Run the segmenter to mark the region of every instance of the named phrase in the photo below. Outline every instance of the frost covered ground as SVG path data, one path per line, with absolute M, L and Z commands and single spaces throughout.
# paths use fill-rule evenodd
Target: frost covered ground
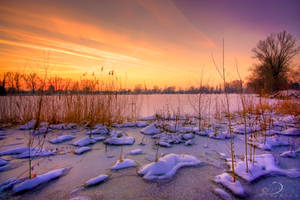
M 145 121 L 150 127 L 144 127 L 145 123 L 138 122 L 135 126 L 131 123 L 115 126 L 114 131 L 110 132 L 98 125 L 91 135 L 91 130 L 79 126 L 67 125 L 52 126 L 53 130 L 48 134 L 42 149 L 32 149 L 31 154 L 36 157 L 33 161 L 35 178 L 26 181 L 35 187 L 24 193 L 13 195 L 20 190 L 29 186 L 24 180 L 19 180 L 28 175 L 28 163 L 25 157 L 30 154 L 26 146 L 29 130 L 21 130 L 17 127 L 8 128 L 1 131 L 2 138 L 0 145 L 0 199 L 71 199 L 77 197 L 84 197 L 88 199 L 219 199 L 221 195 L 224 199 L 239 198 L 229 190 L 231 177 L 225 174 L 230 172 L 226 162 L 229 158 L 229 141 L 225 122 L 213 125 L 219 128 L 217 134 L 210 128 L 199 131 L 196 123 L 177 126 L 172 120 L 161 130 L 161 122 Z M 232 186 L 238 195 L 248 199 L 300 199 L 300 179 L 296 173 L 300 168 L 300 154 L 299 150 L 292 151 L 291 144 L 300 144 L 300 137 L 279 133 L 283 131 L 295 134 L 298 125 L 286 116 L 281 117 L 279 121 L 286 120 L 289 127 L 273 127 L 275 136 L 268 136 L 264 144 L 264 138 L 259 138 L 254 141 L 248 141 L 257 147 L 255 153 L 259 155 L 272 154 L 266 157 L 272 161 L 260 161 L 257 165 L 251 167 L 266 171 L 260 171 L 259 178 L 253 181 L 251 176 L 248 181 L 243 174 L 244 137 L 239 124 L 232 122 L 236 131 L 234 135 L 234 142 L 238 171 L 237 183 Z M 289 174 L 289 169 L 293 169 L 297 176 L 285 176 L 282 172 Z M 159 160 L 155 163 L 157 144 L 161 144 L 158 152 Z M 275 168 L 266 166 L 270 162 L 277 166 Z M 30 123 L 21 129 L 30 128 Z M 144 119 L 154 120 L 152 116 Z M 266 173 L 270 171 L 281 173 Z M 50 182 L 42 183 L 44 179 Z M 263 157 L 258 155 L 257 160 Z M 59 169 L 68 169 L 67 172 Z M 119 162 L 121 157 L 124 162 Z M 254 172 L 252 176 L 258 176 Z M 175 129 L 177 133 L 173 133 Z

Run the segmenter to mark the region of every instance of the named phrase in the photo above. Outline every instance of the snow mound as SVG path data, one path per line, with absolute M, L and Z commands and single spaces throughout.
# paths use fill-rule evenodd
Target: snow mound
M 158 141 L 158 145 L 162 147 L 171 147 L 171 146 L 168 142 L 162 141 Z
M 52 131 L 46 127 L 40 127 L 42 128 L 38 128 L 37 130 L 31 130 L 30 133 L 34 135 L 37 135 L 46 134 Z
M 249 137 L 248 143 L 257 147 L 264 150 L 270 150 L 274 147 L 283 146 L 287 146 L 290 144 L 287 142 L 282 140 L 282 138 L 281 138 L 276 135 L 275 136 L 269 137 L 264 138 L 266 137 L 253 138 Z
M 26 152 L 25 150 L 24 152 L 17 155 L 15 157 L 19 159 L 23 159 L 31 157 L 31 158 L 42 157 L 51 156 L 56 154 L 56 153 L 55 149 L 54 151 L 50 150 L 49 151 L 44 149 L 38 148 L 32 148 L 29 152 L 28 148 Z
M 117 170 L 126 168 L 133 167 L 137 166 L 136 162 L 133 160 L 129 159 L 125 159 L 121 162 L 119 159 L 111 168 L 113 170 Z
M 234 133 L 241 134 L 245 134 L 245 126 L 243 123 L 242 125 L 238 125 L 234 126 L 232 130 Z M 251 128 L 248 126 L 246 126 L 246 134 L 248 134 L 255 131 L 259 131 L 260 129 L 260 127 L 258 126 L 252 126 Z
M 133 137 L 127 136 L 124 132 L 120 131 L 111 131 L 110 133 L 110 137 L 105 140 L 104 142 L 105 144 L 116 145 L 131 145 L 135 142 L 135 138 Z
M 190 140 L 187 140 L 184 145 L 186 146 L 190 146 L 194 144 L 194 142 L 191 138 Z
M 69 130 L 74 129 L 78 126 L 74 123 L 70 123 L 66 125 L 67 124 L 62 123 L 60 124 L 52 124 L 48 127 L 55 130 Z
M 272 154 L 263 154 L 259 155 L 255 155 L 255 163 L 251 162 L 249 158 L 248 159 L 248 167 L 249 171 L 247 174 L 246 169 L 246 165 L 244 160 L 237 161 L 235 165 L 235 173 L 240 177 L 249 182 L 251 182 L 255 180 L 260 177 L 267 175 L 282 175 L 287 176 L 291 178 L 295 178 L 300 177 L 300 171 L 295 169 L 280 169 L 280 168 L 276 166 L 276 162 L 275 159 Z M 231 167 L 231 162 L 232 161 L 228 160 L 227 164 Z
M 80 146 L 80 147 L 88 145 L 93 144 L 99 141 L 102 141 L 106 138 L 104 137 L 93 137 L 88 136 L 84 137 L 80 139 L 73 143 L 74 146 Z
M 164 132 L 163 133 L 152 136 L 153 139 L 159 139 L 158 143 L 160 146 L 169 147 L 171 143 L 172 144 L 179 144 L 184 142 L 184 139 L 182 135 L 180 134 Z
M 222 189 L 218 188 L 215 188 L 213 191 L 214 193 L 222 199 L 225 200 L 233 200 L 233 197 L 228 193 Z
M 71 140 L 75 138 L 75 136 L 71 135 L 62 135 L 64 136 L 60 136 L 54 139 L 48 141 L 51 143 L 54 144 L 60 143 Z
M 141 154 L 144 152 L 140 149 L 136 149 L 132 150 L 128 153 L 131 155 L 136 155 Z
M 0 158 L 0 167 L 1 167 L 8 164 L 10 162 L 4 159 Z
M 14 193 L 18 193 L 33 189 L 33 188 L 37 187 L 37 186 L 50 181 L 54 179 L 58 178 L 64 175 L 70 168 L 63 168 L 59 169 L 53 170 L 44 174 L 36 176 L 36 177 L 25 181 L 16 185 L 14 185 L 13 190 Z
M 22 130 L 29 130 L 33 129 L 34 126 L 36 122 L 36 120 L 32 120 L 30 121 L 25 124 L 20 126 L 19 129 Z
M 108 177 L 108 175 L 102 174 L 98 176 L 88 180 L 84 185 L 86 187 L 94 186 L 95 185 L 105 181 Z
M 146 135 L 152 135 L 157 134 L 161 132 L 160 129 L 158 129 L 155 125 L 155 123 L 153 123 L 148 126 L 142 129 L 141 128 L 141 133 L 142 133 Z
M 72 198 L 69 200 L 92 200 L 88 197 L 83 196 L 80 196 Z
M 4 131 L 0 131 L 0 136 L 6 136 L 6 133 Z
M 174 175 L 179 168 L 187 166 L 194 166 L 199 164 L 202 162 L 193 156 L 185 154 L 174 154 L 172 153 L 160 158 L 157 162 L 153 162 L 146 165 L 141 168 L 138 172 L 139 175 L 142 175 L 145 180 L 163 179 L 170 178 Z
M 9 169 L 10 169 L 10 164 L 5 165 L 0 167 L 0 172 L 5 171 Z
M 280 154 L 281 157 L 285 157 L 294 158 L 297 156 L 295 151 L 291 150 L 287 150 L 289 151 L 286 151 Z
M 183 139 L 188 140 L 194 138 L 194 134 L 190 133 L 185 133 L 187 134 L 183 134 L 182 138 L 183 136 Z
M 148 121 L 155 120 L 156 119 L 156 115 L 150 115 L 152 116 L 147 116 L 140 119 L 143 121 Z
M 241 197 L 245 197 L 246 195 L 246 193 L 243 187 L 239 181 L 237 179 L 234 183 L 233 178 L 233 177 L 227 173 L 223 173 L 220 175 L 216 176 L 214 180 L 215 182 L 220 184 L 224 186 L 224 187 L 228 189 L 234 194 Z
M 20 147 L 16 148 L 0 152 L 0 156 L 10 155 L 14 155 L 23 153 L 27 151 L 28 151 L 28 147 Z
M 74 152 L 74 153 L 78 155 L 79 155 L 91 150 L 91 148 L 89 147 L 82 147 L 78 149 Z
M 300 136 L 300 128 L 289 128 L 283 131 L 282 131 L 278 133 L 282 135 L 295 136 Z
M 213 129 L 203 128 L 200 129 L 200 132 L 198 126 L 197 128 L 194 128 L 193 131 L 195 134 L 202 136 L 207 136 L 212 132 L 214 132 Z
M 231 138 L 230 137 L 230 133 L 226 131 L 221 131 L 223 132 L 216 132 L 218 133 L 214 132 L 210 132 L 208 135 L 210 138 L 215 139 L 222 140 Z
M 136 127 L 140 128 L 148 126 L 148 123 L 145 121 L 137 121 L 136 123 Z
M 21 183 L 19 182 L 23 181 L 22 179 L 10 178 L 8 179 L 2 183 L 0 185 L 0 192 L 2 192 L 6 190 L 10 189 L 16 184 Z
M 93 134 L 91 135 L 95 134 L 104 135 L 108 134 L 109 131 L 107 127 L 105 126 L 96 125 L 97 128 L 93 127 L 95 128 L 91 131 L 87 132 L 87 134 Z

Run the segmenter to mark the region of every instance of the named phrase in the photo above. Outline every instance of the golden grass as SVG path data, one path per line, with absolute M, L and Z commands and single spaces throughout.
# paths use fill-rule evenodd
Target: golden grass
M 283 114 L 290 114 L 296 116 L 300 116 L 300 101 L 294 100 L 283 100 L 279 102 L 274 106 L 276 112 Z

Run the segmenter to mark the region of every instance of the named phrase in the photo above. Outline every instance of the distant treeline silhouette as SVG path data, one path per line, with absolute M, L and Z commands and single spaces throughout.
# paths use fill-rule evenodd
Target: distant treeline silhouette
M 213 87 L 208 85 L 196 86 L 192 86 L 186 89 L 178 89 L 174 86 L 169 86 L 162 88 L 155 86 L 153 88 L 149 89 L 145 86 L 138 84 L 132 89 L 121 88 L 121 85 L 115 77 L 110 72 L 105 78 L 99 79 L 93 75 L 89 77 L 82 78 L 79 80 L 73 80 L 69 78 L 64 78 L 56 76 L 48 78 L 45 80 L 39 75 L 35 73 L 23 74 L 16 72 L 6 72 L 1 75 L 0 94 L 3 95 L 37 95 L 43 91 L 46 95 L 63 94 L 107 94 L 111 93 L 120 94 L 189 94 L 208 93 L 206 94 L 215 93 L 224 93 L 224 88 L 221 84 Z M 237 80 L 226 83 L 226 91 L 229 93 L 239 93 L 241 89 L 242 85 L 241 81 Z M 108 83 L 110 85 L 115 85 L 118 87 L 107 87 Z M 243 88 L 247 93 L 247 88 Z

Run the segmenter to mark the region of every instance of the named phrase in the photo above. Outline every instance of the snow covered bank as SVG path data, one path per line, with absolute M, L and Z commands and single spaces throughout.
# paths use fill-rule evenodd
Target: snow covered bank
M 199 164 L 202 162 L 193 156 L 185 154 L 174 154 L 172 153 L 160 158 L 157 162 L 153 162 L 142 167 L 138 172 L 139 175 L 142 175 L 145 180 L 163 179 L 170 178 L 174 175 L 179 168 L 187 166 L 194 166 Z

